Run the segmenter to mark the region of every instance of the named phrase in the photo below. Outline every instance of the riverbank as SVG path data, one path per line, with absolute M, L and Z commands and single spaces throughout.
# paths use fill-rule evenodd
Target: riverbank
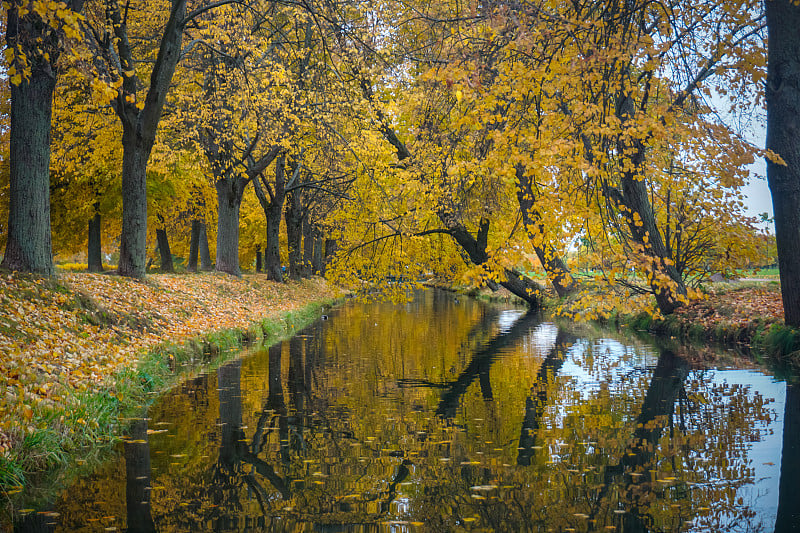
M 765 279 L 743 281 L 710 283 L 704 287 L 702 298 L 696 299 L 679 308 L 671 315 L 665 316 L 641 310 L 630 311 L 618 310 L 590 318 L 601 322 L 679 339 L 686 342 L 708 342 L 738 347 L 758 361 L 773 368 L 795 374 L 800 371 L 800 331 L 784 325 L 784 315 L 779 281 Z M 579 321 L 587 310 L 583 305 L 571 306 L 569 302 L 559 302 L 559 314 Z
M 646 294 L 633 299 L 621 300 L 617 297 L 602 293 L 602 287 L 594 291 L 588 290 L 565 299 L 558 299 L 552 290 L 548 290 L 545 299 L 545 312 L 579 322 L 596 322 L 617 327 L 626 327 L 660 336 L 672 337 L 685 342 L 706 342 L 737 347 L 757 361 L 782 373 L 800 374 L 800 330 L 785 326 L 779 280 L 764 278 L 735 281 L 713 282 L 704 285 L 702 296 L 677 309 L 673 315 L 664 316 L 645 309 L 651 300 Z M 525 306 L 525 302 L 503 289 L 494 292 L 483 287 L 452 289 L 488 301 L 506 301 Z
M 5 499 L 22 490 L 30 475 L 60 467 L 88 447 L 115 440 L 121 431 L 119 419 L 200 369 L 221 363 L 239 347 L 258 342 L 272 343 L 298 330 L 321 314 L 321 309 L 342 295 L 320 278 L 282 284 L 268 281 L 265 274 L 248 274 L 239 278 L 211 273 L 184 275 L 152 275 L 142 282 L 109 274 L 65 273 L 51 279 L 18 274 L 0 274 L 0 391 L 0 490 Z

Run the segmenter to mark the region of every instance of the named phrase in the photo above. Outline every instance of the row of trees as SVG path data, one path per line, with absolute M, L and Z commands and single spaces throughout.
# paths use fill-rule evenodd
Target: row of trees
M 579 289 L 567 256 L 580 245 L 595 268 L 594 281 L 614 288 L 620 299 L 652 294 L 660 311 L 670 314 L 708 272 L 725 272 L 758 259 L 760 238 L 744 210 L 743 189 L 753 157 L 767 156 L 772 192 L 788 203 L 798 182 L 794 128 L 797 114 L 796 39 L 789 23 L 800 9 L 788 0 L 717 2 L 582 1 L 396 2 L 377 0 L 322 0 L 299 2 L 256 0 L 173 0 L 156 3 L 91 0 L 63 3 L 10 1 L 6 28 L 10 91 L 10 207 L 4 267 L 51 274 L 50 191 L 59 242 L 77 244 L 75 228 L 93 219 L 94 243 L 101 214 L 119 238 L 119 274 L 141 278 L 146 269 L 148 227 L 162 231 L 158 249 L 165 252 L 167 230 L 192 227 L 192 251 L 199 250 L 203 224 L 216 220 L 216 269 L 238 274 L 242 235 L 250 251 L 263 250 L 267 272 L 280 280 L 279 227 L 283 212 L 292 270 L 300 269 L 303 239 L 307 257 L 322 257 L 325 239 L 339 247 L 328 275 L 340 282 L 415 279 L 431 273 L 503 286 L 537 306 L 543 288 L 523 273 L 534 257 L 560 296 Z M 800 325 L 800 291 L 794 290 L 800 207 L 776 205 L 776 225 L 787 322 Z M 735 124 L 764 105 L 769 107 L 768 151 L 748 144 Z M 770 33 L 769 79 L 764 34 L 768 23 Z

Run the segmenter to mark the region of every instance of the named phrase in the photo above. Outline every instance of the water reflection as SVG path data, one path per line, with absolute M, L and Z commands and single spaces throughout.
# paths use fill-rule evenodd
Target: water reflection
M 156 530 L 151 511 L 150 495 L 151 491 L 151 465 L 148 435 L 148 420 L 146 416 L 142 418 L 131 421 L 128 437 L 123 444 L 125 464 L 127 522 L 129 533 L 150 533 Z
M 135 421 L 121 458 L 73 485 L 56 507 L 60 532 L 113 527 L 123 530 L 318 531 L 720 531 L 789 530 L 797 525 L 797 505 L 790 501 L 798 478 L 798 395 L 795 385 L 787 388 L 785 409 L 771 402 L 782 386 L 753 371 L 707 369 L 684 347 L 657 348 L 597 332 L 576 332 L 510 308 L 502 309 L 431 291 L 405 306 L 349 304 L 299 336 L 189 382 L 149 410 L 151 420 Z M 784 414 L 785 433 L 780 481 L 752 459 L 757 447 L 781 435 L 777 409 Z
M 783 444 L 780 477 L 779 499 L 775 529 L 776 533 L 800 531 L 800 384 L 796 383 L 786 386 L 783 432 Z

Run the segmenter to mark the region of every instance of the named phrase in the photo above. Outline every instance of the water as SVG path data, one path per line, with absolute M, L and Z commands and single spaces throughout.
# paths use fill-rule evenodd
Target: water
M 585 327 L 568 329 L 514 309 L 490 306 L 428 290 L 406 305 L 348 303 L 293 339 L 238 360 L 182 385 L 135 421 L 118 457 L 64 491 L 50 514 L 31 513 L 20 528 L 41 526 L 43 531 L 691 531 L 773 531 L 777 520 L 800 529 L 798 510 L 800 393 L 762 371 L 729 356 L 724 366 L 708 364 L 712 350 L 658 346 Z M 784 428 L 791 437 L 784 446 Z

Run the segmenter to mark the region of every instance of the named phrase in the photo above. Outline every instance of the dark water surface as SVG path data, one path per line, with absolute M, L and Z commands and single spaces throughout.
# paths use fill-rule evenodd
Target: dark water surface
M 289 341 L 255 353 L 184 384 L 151 408 L 146 418 L 133 421 L 130 437 L 116 459 L 66 490 L 51 515 L 49 531 L 421 531 L 765 531 L 800 529 L 800 456 L 800 390 L 731 358 L 709 367 L 710 349 L 664 348 L 590 329 L 565 329 L 514 308 L 500 308 L 428 290 L 406 305 L 349 303 Z

